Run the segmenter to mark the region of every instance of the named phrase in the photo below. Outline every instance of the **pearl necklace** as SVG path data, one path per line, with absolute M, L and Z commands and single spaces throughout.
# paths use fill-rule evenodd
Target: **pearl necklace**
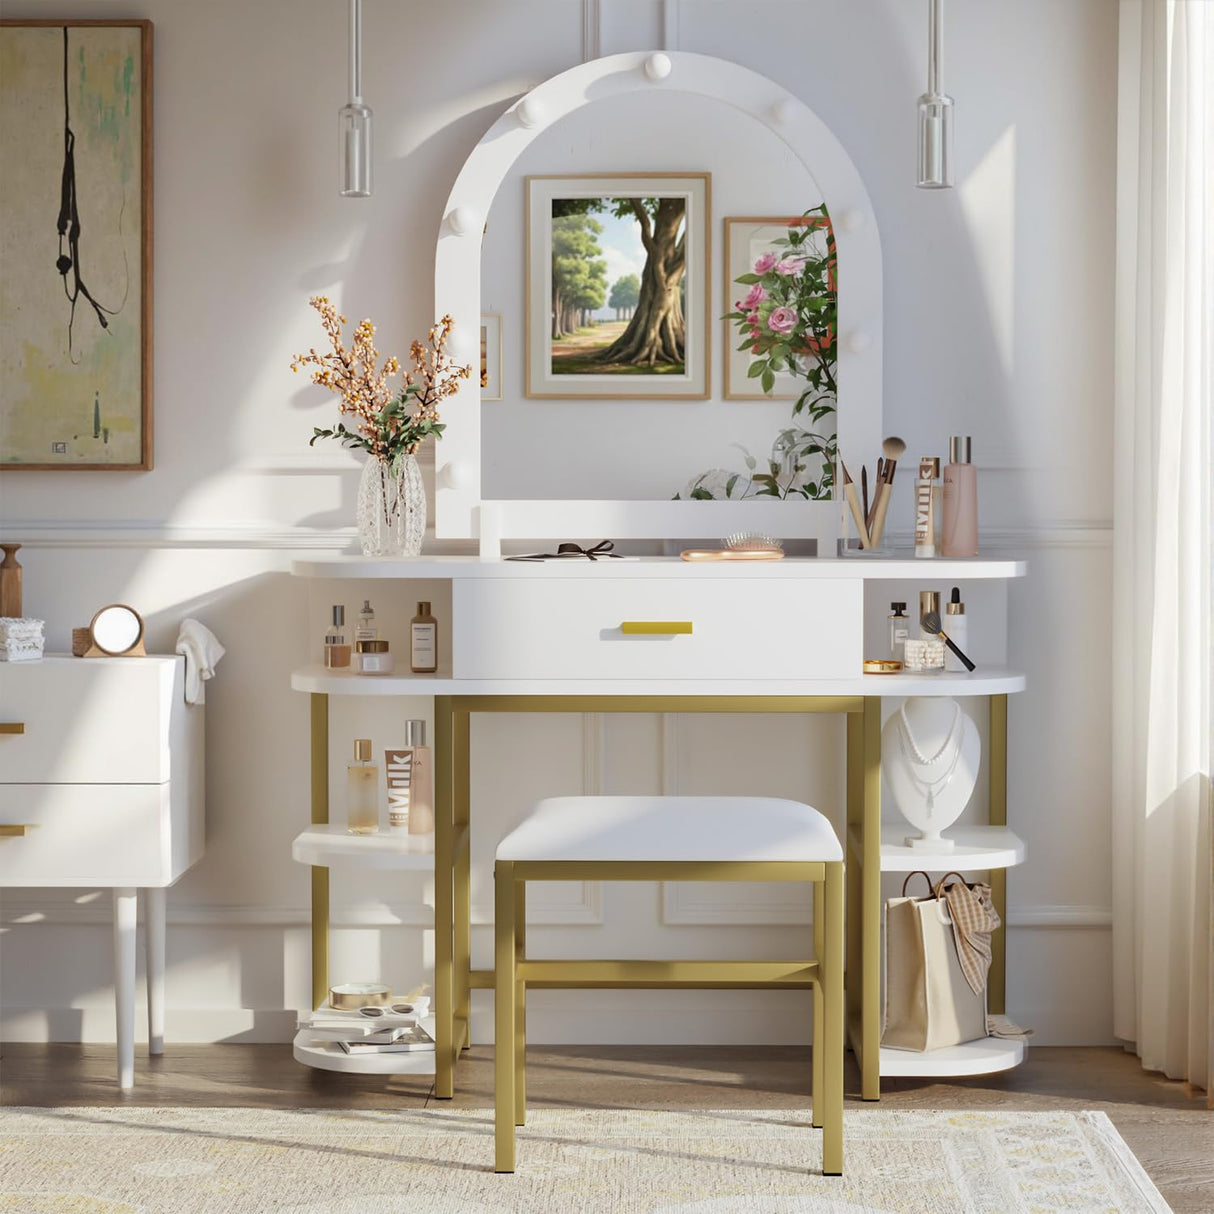
M 954 715 L 945 739 L 936 753 L 929 758 L 922 753 L 914 738 L 905 711 L 905 703 L 900 707 L 898 735 L 900 746 L 907 761 L 907 772 L 912 782 L 925 797 L 928 817 L 932 815 L 936 794 L 944 792 L 953 777 L 959 761 L 961 749 L 957 735 L 961 719 L 961 712 L 959 704 L 954 703 Z M 948 756 L 950 746 L 952 750 L 951 761 L 946 771 L 928 780 L 914 770 L 915 766 L 930 767 Z

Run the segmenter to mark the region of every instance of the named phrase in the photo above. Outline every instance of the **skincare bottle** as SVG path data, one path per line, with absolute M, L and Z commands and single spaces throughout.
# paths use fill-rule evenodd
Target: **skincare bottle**
M 393 833 L 408 832 L 412 783 L 414 754 L 412 749 L 396 749 L 385 751 L 385 770 L 387 789 L 389 830 Z
M 889 648 L 889 656 L 893 661 L 904 661 L 904 646 L 909 634 L 909 620 L 905 613 L 906 607 L 906 602 L 891 602 L 891 613 L 888 618 L 890 643 Z
M 324 642 L 324 663 L 327 668 L 336 669 L 349 668 L 351 660 L 351 647 L 345 629 L 345 610 L 343 605 L 333 605 L 331 624 L 326 632 Z
M 376 833 L 379 827 L 378 766 L 371 761 L 372 743 L 370 739 L 357 739 L 354 745 L 354 760 L 347 765 L 347 834 L 364 835 Z
M 940 614 L 941 595 L 939 591 L 926 590 L 919 593 L 919 611 L 916 623 L 919 623 L 918 633 L 921 638 L 930 639 L 930 635 L 924 632 L 920 622 L 924 615 L 931 611 Z
M 949 439 L 949 462 L 943 471 L 943 494 L 941 554 L 945 557 L 961 558 L 978 556 L 978 521 L 976 468 L 971 459 L 972 446 L 970 437 L 954 436 Z
M 952 587 L 950 600 L 946 605 L 946 614 L 943 622 L 944 630 L 957 647 L 968 654 L 967 619 L 964 604 L 961 600 L 959 587 Z M 945 650 L 945 670 L 965 674 L 966 668 L 950 649 Z
M 408 832 L 413 835 L 433 833 L 435 827 L 433 800 L 433 767 L 431 750 L 426 744 L 426 722 L 420 718 L 406 721 L 405 742 L 412 755 L 411 785 L 409 799 Z
M 378 639 L 378 632 L 374 612 L 369 600 L 364 600 L 364 605 L 358 616 L 358 622 L 354 632 L 354 640 L 356 644 L 361 641 L 374 641 Z
M 437 669 L 437 621 L 431 613 L 431 604 L 427 601 L 418 602 L 417 614 L 410 623 L 410 658 L 411 670 L 415 673 L 435 673 Z
M 939 475 L 939 457 L 921 457 L 915 489 L 915 544 L 914 555 L 918 558 L 931 558 L 936 556 L 937 498 L 935 481 Z

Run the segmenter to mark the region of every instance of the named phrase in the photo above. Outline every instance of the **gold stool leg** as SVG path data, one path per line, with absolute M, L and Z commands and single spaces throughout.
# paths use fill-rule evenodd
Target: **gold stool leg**
M 812 988 L 812 1106 L 811 1123 L 814 1128 L 822 1128 L 823 1120 L 824 1013 L 821 981 L 815 981 Z M 825 889 L 823 881 L 815 881 L 813 885 L 813 939 L 814 958 L 820 967 L 823 961 Z
M 515 1150 L 516 954 L 516 943 L 514 923 L 514 865 L 510 862 L 498 861 L 495 865 L 495 1029 L 494 1047 L 495 1067 L 495 1172 L 510 1173 L 515 1170 Z
M 516 987 L 514 1054 L 515 1068 L 515 1125 L 520 1126 L 525 1125 L 526 1109 L 525 1064 L 526 1040 L 525 1024 L 526 1008 L 526 983 L 518 978 Z M 513 883 L 515 888 L 514 909 L 514 934 L 516 959 L 520 960 L 525 957 L 526 905 L 526 881 L 518 880 Z
M 845 945 L 844 918 L 844 864 L 839 861 L 826 863 L 825 892 L 825 929 L 822 985 L 825 1020 L 825 1052 L 823 1078 L 823 1175 L 841 1175 L 843 1168 L 843 1067 L 845 1020 L 843 981 L 843 956 Z

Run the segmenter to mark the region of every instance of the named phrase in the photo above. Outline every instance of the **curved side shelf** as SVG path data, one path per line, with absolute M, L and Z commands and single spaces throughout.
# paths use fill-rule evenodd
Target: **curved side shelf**
M 340 824 L 311 825 L 292 842 L 292 859 L 303 864 L 323 867 L 349 864 L 378 869 L 429 871 L 434 867 L 434 834 L 414 835 L 385 832 L 362 836 L 350 835 Z
M 339 1072 L 365 1074 L 392 1074 L 430 1076 L 435 1074 L 436 1050 L 425 1050 L 380 1054 L 346 1054 L 337 1042 L 314 1039 L 306 1029 L 297 1032 L 293 1040 L 293 1055 L 296 1061 L 313 1068 Z M 426 1017 L 420 1023 L 433 1036 L 436 1031 L 434 1017 Z
M 1026 858 L 1026 845 L 1022 839 L 1007 827 L 976 825 L 951 827 L 944 832 L 944 839 L 952 839 L 954 846 L 950 849 L 909 847 L 904 840 L 915 831 L 908 822 L 882 822 L 881 839 L 881 872 L 908 873 L 920 870 L 941 873 L 954 869 L 961 871 L 1006 869 L 1023 863 Z M 849 831 L 849 844 L 854 854 L 860 855 L 861 844 L 858 829 L 854 827 Z

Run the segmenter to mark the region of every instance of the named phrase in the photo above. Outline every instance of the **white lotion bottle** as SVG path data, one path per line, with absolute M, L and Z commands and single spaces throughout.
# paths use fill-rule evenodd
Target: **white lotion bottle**
M 945 606 L 945 615 L 943 621 L 943 629 L 956 646 L 968 655 L 967 617 L 964 604 L 961 600 L 959 587 L 952 587 L 950 600 Z M 966 673 L 966 668 L 952 650 L 945 647 L 945 668 L 946 672 Z

